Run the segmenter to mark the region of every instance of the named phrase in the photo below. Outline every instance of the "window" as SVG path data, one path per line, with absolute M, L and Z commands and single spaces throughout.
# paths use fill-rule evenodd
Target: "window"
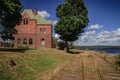
M 41 39 L 41 45 L 45 45 L 45 40 L 43 39 Z
M 28 18 L 26 18 L 26 24 L 28 24 Z
M 27 44 L 27 39 L 25 37 L 23 40 L 23 44 Z
M 44 34 L 46 34 L 46 29 L 44 27 Z
M 25 21 L 26 21 L 24 17 L 23 22 L 23 24 L 27 24 L 26 23 Z
M 28 18 L 24 18 L 23 20 L 23 24 L 27 25 L 28 23 Z
M 19 37 L 17 40 L 17 44 L 21 44 L 21 39 Z
M 42 28 L 40 28 L 40 34 L 42 34 Z
M 33 41 L 30 37 L 29 41 L 29 45 L 32 45 L 33 43 Z

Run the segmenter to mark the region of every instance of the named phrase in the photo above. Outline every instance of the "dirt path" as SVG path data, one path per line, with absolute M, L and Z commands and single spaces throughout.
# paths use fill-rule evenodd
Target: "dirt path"
M 82 80 L 80 76 L 82 76 L 82 73 L 80 73 L 82 69 L 81 70 L 82 64 L 81 66 L 82 62 L 82 61 L 79 55 L 74 55 L 70 62 L 55 76 L 53 80 Z
M 79 54 L 74 54 L 73 57 L 69 63 L 57 74 L 56 74 L 52 80 L 120 80 L 120 76 L 119 72 L 115 71 L 115 69 L 108 63 L 96 55 L 92 52 L 87 52 Z
M 93 54 L 93 55 L 97 62 L 97 67 L 102 78 L 102 80 L 120 80 L 120 72 L 116 70 L 114 66 L 106 61 L 95 54 Z M 94 52 L 89 52 L 92 53 Z

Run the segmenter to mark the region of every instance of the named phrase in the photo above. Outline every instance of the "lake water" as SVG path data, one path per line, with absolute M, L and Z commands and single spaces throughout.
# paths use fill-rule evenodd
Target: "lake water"
M 115 48 L 109 47 L 76 47 L 76 49 L 85 50 L 89 49 L 87 50 L 89 50 L 101 52 L 105 52 L 111 55 L 115 55 L 120 54 L 120 47 L 113 47 Z

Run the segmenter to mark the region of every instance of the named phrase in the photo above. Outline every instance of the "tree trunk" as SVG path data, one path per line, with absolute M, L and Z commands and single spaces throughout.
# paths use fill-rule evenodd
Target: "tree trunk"
M 67 41 L 65 41 L 65 49 L 63 49 L 67 52 L 69 52 L 69 49 Z

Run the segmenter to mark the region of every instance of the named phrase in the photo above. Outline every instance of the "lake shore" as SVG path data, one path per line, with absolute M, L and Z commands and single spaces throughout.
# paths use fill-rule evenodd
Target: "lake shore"
M 77 46 L 76 49 L 81 50 L 87 50 L 96 51 L 102 53 L 106 53 L 112 56 L 114 56 L 120 54 L 120 46 Z

